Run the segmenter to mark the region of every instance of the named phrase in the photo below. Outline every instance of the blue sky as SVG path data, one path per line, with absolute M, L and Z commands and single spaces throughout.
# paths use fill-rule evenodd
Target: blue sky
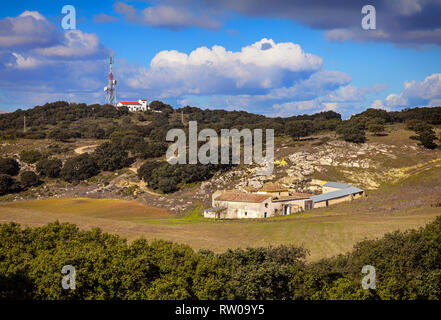
M 333 1 L 331 8 L 324 0 L 298 1 L 205 0 L 127 1 L 46 1 L 3 1 L 0 16 L 0 109 L 7 111 L 27 108 L 57 100 L 103 104 L 108 55 L 115 54 L 115 76 L 118 81 L 118 100 L 159 99 L 175 106 L 190 105 L 206 108 L 240 109 L 272 116 L 286 116 L 334 109 L 345 117 L 371 107 L 398 110 L 408 107 L 441 105 L 441 14 L 441 0 L 406 0 L 370 1 L 376 9 L 376 30 L 363 30 L 361 26 L 363 1 Z M 62 7 L 68 3 L 76 8 L 76 30 L 65 30 L 61 27 Z

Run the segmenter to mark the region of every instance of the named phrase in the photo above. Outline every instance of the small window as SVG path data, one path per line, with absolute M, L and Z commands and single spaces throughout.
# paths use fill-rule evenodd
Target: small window
M 247 212 L 245 212 L 245 216 L 247 216 Z
M 268 203 L 265 203 L 265 208 L 268 208 Z

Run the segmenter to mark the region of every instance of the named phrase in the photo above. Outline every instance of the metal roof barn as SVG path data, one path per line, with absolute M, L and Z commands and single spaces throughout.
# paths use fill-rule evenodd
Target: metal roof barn
M 327 193 L 322 194 L 309 197 L 315 202 L 313 203 L 329 200 L 346 196 L 353 194 L 358 194 L 356 193 L 364 192 L 363 190 L 355 187 L 349 186 L 351 187 L 339 190 L 338 190 Z

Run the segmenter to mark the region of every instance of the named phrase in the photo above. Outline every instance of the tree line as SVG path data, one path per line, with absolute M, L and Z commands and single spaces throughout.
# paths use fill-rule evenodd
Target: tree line
M 230 128 L 235 128 L 239 129 L 248 128 L 274 129 L 276 136 L 288 135 L 296 139 L 323 131 L 335 131 L 346 141 L 358 143 L 363 143 L 366 139 L 365 132 L 368 131 L 378 135 L 384 131 L 384 125 L 394 123 L 406 123 L 414 120 L 418 120 L 431 126 L 441 124 L 441 107 L 425 108 L 413 108 L 389 112 L 384 110 L 371 108 L 353 116 L 348 120 L 342 120 L 341 115 L 333 111 L 327 111 L 309 115 L 301 115 L 284 118 L 278 117 L 272 118 L 243 111 L 233 111 L 202 109 L 188 106 L 176 109 L 159 101 L 152 101 L 149 106 L 152 110 L 161 111 L 160 113 L 150 111 L 135 114 L 129 113 L 127 107 L 117 108 L 112 106 L 95 104 L 91 105 L 71 103 L 60 101 L 26 110 L 18 110 L 14 112 L 0 115 L 0 128 L 3 137 L 23 137 L 37 139 L 50 138 L 62 141 L 80 138 L 108 139 L 115 132 L 131 129 L 141 133 L 145 137 L 155 141 L 165 141 L 165 136 L 168 130 L 174 128 L 185 128 L 185 121 L 191 120 L 197 121 L 201 129 L 208 127 L 214 129 L 219 133 L 221 129 Z M 132 123 L 135 119 L 142 122 L 151 121 L 150 125 L 142 126 Z M 431 138 L 426 136 L 419 140 L 425 147 L 432 144 L 422 142 Z M 91 126 L 86 123 L 82 124 L 85 120 L 95 121 L 96 125 Z M 23 132 L 24 116 L 26 116 L 27 131 Z M 107 119 L 100 126 L 98 119 Z M 123 119 L 122 124 L 117 124 L 116 119 Z
M 105 233 L 98 229 L 82 231 L 72 224 L 55 222 L 39 228 L 22 228 L 16 223 L 0 224 L 0 299 L 105 299 L 109 300 L 132 299 L 190 299 L 194 300 L 227 299 L 277 299 L 281 300 L 364 299 L 390 299 L 397 300 L 441 298 L 441 216 L 421 229 L 389 233 L 380 239 L 362 241 L 355 246 L 352 252 L 314 262 L 306 262 L 307 250 L 290 245 L 229 250 L 218 255 L 208 250 L 195 251 L 188 246 L 159 240 L 148 243 L 144 238 L 136 240 L 130 244 L 118 236 Z M 62 271 L 64 265 L 73 265 L 76 273 L 76 290 L 66 290 L 61 287 Z M 361 271 L 365 265 L 374 266 L 376 271 L 376 289 L 362 289 L 361 282 L 364 275 Z

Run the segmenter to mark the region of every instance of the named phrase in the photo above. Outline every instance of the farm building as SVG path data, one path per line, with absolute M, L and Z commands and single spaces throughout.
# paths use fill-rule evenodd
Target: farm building
M 273 197 L 272 200 L 272 206 L 275 216 L 280 215 L 289 215 L 293 213 L 297 213 L 313 209 L 313 201 L 310 199 L 311 195 L 302 193 L 292 193 L 287 196 Z
M 209 218 L 235 219 L 250 218 L 264 218 L 268 217 L 293 214 L 331 205 L 359 198 L 366 194 L 363 190 L 344 183 L 332 182 L 328 182 L 322 185 L 323 194 L 314 195 L 303 193 L 291 192 L 287 189 L 273 184 L 269 184 L 257 192 L 251 193 L 245 193 L 234 191 L 216 191 L 212 196 L 212 208 L 208 209 L 204 211 L 204 217 Z
M 211 218 L 237 219 L 246 218 L 265 218 L 271 216 L 271 196 L 263 194 L 252 194 L 229 191 L 216 191 L 212 197 L 212 208 L 204 212 L 204 217 Z
M 319 195 L 311 196 L 311 198 L 314 203 L 314 208 L 326 207 L 328 206 L 347 201 L 351 201 L 361 197 L 365 194 L 363 190 L 346 184 L 334 183 L 329 182 L 323 186 L 324 193 Z M 324 186 L 329 185 L 326 187 Z
M 296 193 L 285 196 L 286 195 L 273 197 L 271 194 L 261 193 L 244 193 L 233 191 L 216 191 L 212 197 L 212 208 L 204 211 L 204 217 L 211 218 L 237 219 L 246 218 L 263 218 L 281 215 L 287 215 L 313 209 L 313 202 L 310 198 L 309 194 Z

